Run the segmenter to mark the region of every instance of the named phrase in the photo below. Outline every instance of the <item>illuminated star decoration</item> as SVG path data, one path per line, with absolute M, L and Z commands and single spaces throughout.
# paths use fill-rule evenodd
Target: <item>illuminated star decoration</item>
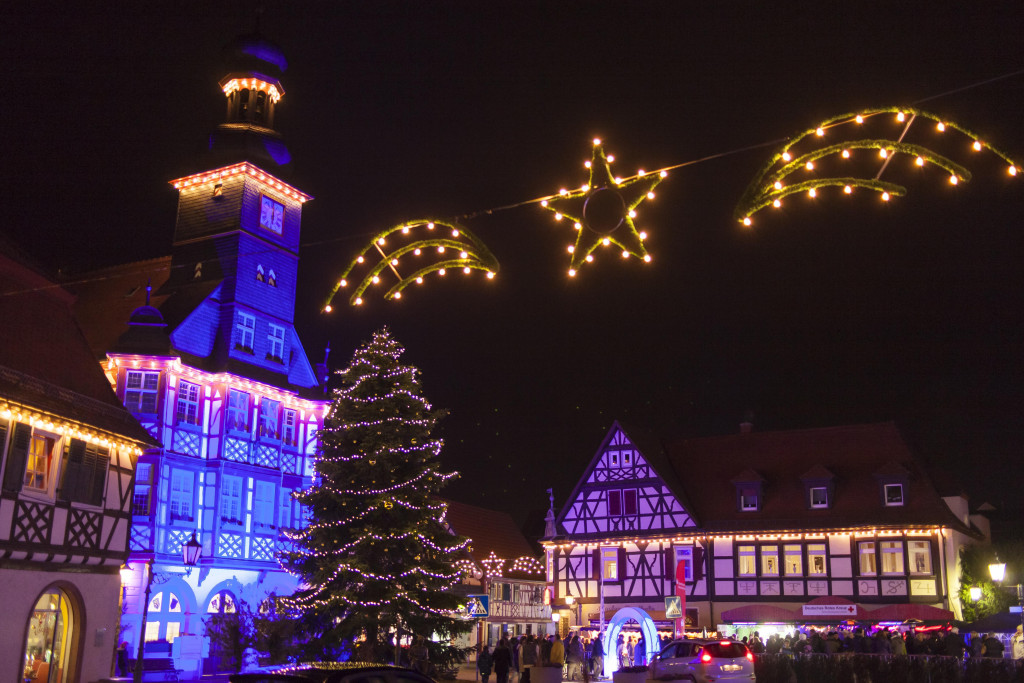
M 555 214 L 556 220 L 568 219 L 573 222 L 577 233 L 576 243 L 568 248 L 572 256 L 569 271 L 569 276 L 574 276 L 582 264 L 593 260 L 592 252 L 599 246 L 615 245 L 621 249 L 623 257 L 634 256 L 650 263 L 651 258 L 643 244 L 646 234 L 637 231 L 634 221 L 637 206 L 646 199 L 654 199 L 653 189 L 668 173 L 664 171 L 648 174 L 641 170 L 633 177 L 625 179 L 613 177 L 609 164 L 614 161 L 614 157 L 605 155 L 601 141 L 595 138 L 592 159 L 584 164 L 590 171 L 589 182 L 576 191 L 561 190 L 559 195 L 542 200 L 541 206 Z
M 833 117 L 792 137 L 775 152 L 748 187 L 735 209 L 734 217 L 744 225 L 751 226 L 753 214 L 769 206 L 780 208 L 785 198 L 791 195 L 805 193 L 810 198 L 816 197 L 820 188 L 841 187 L 844 194 L 851 195 L 855 188 L 864 188 L 878 193 L 882 201 L 906 194 L 906 187 L 881 180 L 881 175 L 898 154 L 910 159 L 916 167 L 934 166 L 944 171 L 952 185 L 969 181 L 972 175 L 963 165 L 926 147 L 922 142 L 932 144 L 945 132 L 954 131 L 967 138 L 961 151 L 976 153 L 988 150 L 1007 163 L 1009 176 L 1017 176 L 1021 166 L 970 131 L 955 123 L 929 112 L 907 107 L 887 107 Z M 883 136 L 841 140 L 822 146 L 816 146 L 835 128 L 840 135 L 847 130 L 859 128 L 873 117 L 881 127 Z M 858 155 L 862 162 L 867 157 L 868 178 L 851 175 L 830 176 L 827 171 L 837 166 L 853 165 Z M 922 119 L 934 121 L 934 126 L 924 130 L 918 127 L 920 142 L 908 138 L 912 123 Z M 843 172 L 848 173 L 859 169 L 845 168 Z
M 414 283 L 422 284 L 426 275 L 433 273 L 443 277 L 449 269 L 460 268 L 467 276 L 473 269 L 485 271 L 487 279 L 493 279 L 499 267 L 498 261 L 482 241 L 465 228 L 455 223 L 441 220 L 421 219 L 406 222 L 389 228 L 375 235 L 370 243 L 366 245 L 345 270 L 329 296 L 323 310 L 328 313 L 332 311 L 332 301 L 339 290 L 350 286 L 348 279 L 353 271 L 370 261 L 374 251 L 381 257 L 364 275 L 349 297 L 350 305 L 363 304 L 363 295 L 369 287 L 383 283 L 385 278 L 392 276 L 395 282 L 384 294 L 385 299 L 400 299 L 405 288 Z M 404 276 L 399 270 L 400 266 L 413 269 Z

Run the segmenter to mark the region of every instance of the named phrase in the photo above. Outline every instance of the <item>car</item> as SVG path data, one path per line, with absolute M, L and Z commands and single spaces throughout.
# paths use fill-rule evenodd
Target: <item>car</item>
M 684 639 L 671 642 L 656 655 L 650 664 L 651 678 L 658 679 L 675 679 L 698 683 L 709 683 L 713 681 L 724 681 L 755 680 L 753 655 L 744 643 L 728 639 Z
M 431 678 L 411 669 L 385 665 L 358 665 L 355 666 L 323 668 L 311 667 L 284 667 L 273 673 L 248 673 L 234 674 L 229 677 L 229 683 L 435 683 Z

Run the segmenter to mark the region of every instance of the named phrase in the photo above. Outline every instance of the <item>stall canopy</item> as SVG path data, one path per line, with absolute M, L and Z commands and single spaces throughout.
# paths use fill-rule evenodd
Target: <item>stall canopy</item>
M 916 604 L 902 603 L 888 605 L 874 609 L 867 613 L 866 618 L 876 622 L 918 620 L 925 623 L 950 622 L 955 618 L 951 611 L 923 604 Z
M 723 611 L 720 618 L 727 623 L 797 623 L 800 619 L 798 614 L 791 610 L 769 604 L 751 604 Z

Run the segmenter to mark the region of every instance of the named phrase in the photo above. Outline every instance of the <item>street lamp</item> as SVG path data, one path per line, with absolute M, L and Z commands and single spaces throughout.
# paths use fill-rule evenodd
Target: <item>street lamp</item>
M 133 675 L 133 683 L 141 683 L 144 669 L 144 655 L 145 635 L 151 591 L 153 580 L 153 559 L 151 558 L 145 562 L 147 575 L 140 629 L 137 655 Z M 194 531 L 191 538 L 188 542 L 182 544 L 182 558 L 188 572 L 196 565 L 201 553 L 202 544 L 198 540 Z
M 1006 567 L 1005 563 L 999 563 L 996 557 L 996 562 L 989 565 L 989 570 L 992 580 L 1003 588 L 1002 581 L 1004 580 Z M 1017 601 L 1021 611 L 1021 626 L 1024 627 L 1024 585 L 1019 583 L 1012 587 L 1016 590 Z M 1009 589 L 1009 586 L 1004 587 Z
M 972 586 L 969 590 L 970 598 L 974 603 L 980 600 L 982 596 L 982 591 L 981 587 L 976 586 Z

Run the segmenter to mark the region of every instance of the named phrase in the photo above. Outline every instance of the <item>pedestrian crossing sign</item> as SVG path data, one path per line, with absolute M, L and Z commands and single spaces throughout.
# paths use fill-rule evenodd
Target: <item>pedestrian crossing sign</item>
M 467 616 L 471 618 L 485 618 L 489 616 L 489 595 L 471 595 L 467 596 L 466 609 Z
M 664 598 L 665 602 L 665 619 L 677 619 L 682 618 L 681 603 L 681 598 L 678 596 L 667 596 Z

